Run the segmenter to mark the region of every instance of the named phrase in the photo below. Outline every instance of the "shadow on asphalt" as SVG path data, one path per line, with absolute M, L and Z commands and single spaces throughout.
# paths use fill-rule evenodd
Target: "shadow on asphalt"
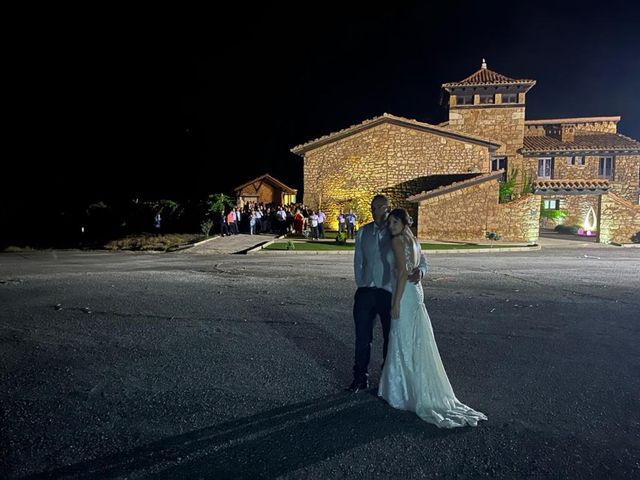
M 545 238 L 556 240 L 561 240 L 569 242 L 591 243 L 595 244 L 599 242 L 596 241 L 597 237 L 595 236 L 583 236 L 564 233 L 560 233 L 554 230 L 550 229 L 544 229 L 540 228 L 540 237 Z
M 109 478 L 152 472 L 160 467 L 166 469 L 151 474 L 151 478 L 194 478 L 198 475 L 209 474 L 216 478 L 273 478 L 318 462 L 357 447 L 394 434 L 413 435 L 425 440 L 464 433 L 465 429 L 442 430 L 421 420 L 414 413 L 395 410 L 378 398 L 374 389 L 357 394 L 341 392 L 318 399 L 278 408 L 242 419 L 168 438 L 131 450 L 25 477 L 31 479 L 88 478 Z M 180 463 L 166 468 L 167 464 Z

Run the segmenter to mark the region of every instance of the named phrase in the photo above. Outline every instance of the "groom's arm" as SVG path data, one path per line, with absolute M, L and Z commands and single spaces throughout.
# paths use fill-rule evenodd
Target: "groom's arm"
M 354 260 L 354 269 L 355 281 L 357 286 L 362 286 L 363 282 L 363 277 L 364 273 L 363 266 L 362 239 L 363 228 L 360 228 L 356 235 L 355 249 Z
M 421 253 L 419 266 L 418 267 L 422 273 L 422 277 L 426 276 L 428 270 L 428 266 L 426 258 L 424 254 L 425 253 Z
M 428 270 L 428 266 L 425 255 L 422 252 L 420 258 L 419 266 L 413 269 L 409 276 L 409 281 L 415 284 L 419 283 L 426 274 Z

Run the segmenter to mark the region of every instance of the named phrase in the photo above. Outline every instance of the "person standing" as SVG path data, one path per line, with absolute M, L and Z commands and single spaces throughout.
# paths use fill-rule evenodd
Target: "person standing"
M 345 220 L 346 220 L 348 238 L 353 240 L 354 236 L 355 229 L 356 223 L 356 215 L 351 210 L 346 216 Z
M 311 211 L 311 214 L 309 215 L 309 219 L 311 230 L 311 234 L 312 240 L 318 240 L 318 234 L 319 236 L 318 227 L 319 218 L 315 211 Z
M 341 211 L 337 217 L 338 225 L 338 232 L 341 233 L 346 231 L 346 221 L 344 213 Z
M 318 219 L 318 232 L 319 238 L 325 239 L 325 236 L 324 224 L 326 217 L 326 215 L 320 210 L 319 209 L 317 213 Z
M 410 271 L 418 267 L 424 257 L 420 244 L 410 230 L 413 221 L 404 208 L 396 208 L 389 213 L 387 221 L 393 255 L 392 281 L 391 324 L 388 345 L 389 360 L 384 364 L 377 394 L 395 408 L 415 412 L 420 418 L 441 428 L 451 428 L 469 426 L 477 426 L 479 421 L 488 419 L 486 415 L 460 402 L 454 393 L 442 362 L 429 316 L 424 303 L 424 292 L 421 282 L 407 282 Z
M 371 212 L 374 221 L 365 225 L 358 230 L 355 246 L 354 271 L 357 288 L 354 299 L 353 313 L 355 328 L 355 350 L 353 372 L 353 383 L 346 389 L 354 393 L 370 388 L 368 368 L 370 360 L 373 329 L 376 318 L 380 318 L 383 335 L 383 367 L 386 360 L 391 318 L 392 282 L 393 278 L 392 269 L 394 260 L 389 231 L 386 227 L 386 220 L 389 209 L 388 199 L 383 195 L 376 195 L 371 202 Z M 427 270 L 426 260 L 422 254 L 418 267 L 408 273 L 408 280 L 413 283 L 418 283 Z
M 228 224 L 227 226 L 226 215 L 223 209 L 219 215 L 219 223 L 221 235 L 222 237 L 227 236 L 229 235 Z
M 161 220 L 162 220 L 160 212 L 157 212 L 157 213 L 154 218 L 154 227 L 157 233 L 159 234 L 161 230 Z

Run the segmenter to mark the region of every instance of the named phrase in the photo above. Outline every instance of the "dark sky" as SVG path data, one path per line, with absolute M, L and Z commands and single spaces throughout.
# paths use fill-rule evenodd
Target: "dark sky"
M 444 2 L 440 9 L 425 2 L 406 2 L 383 7 L 369 3 L 356 6 L 327 2 L 305 2 L 305 10 L 275 5 L 256 7 L 245 4 L 205 11 L 81 12 L 49 22 L 45 18 L 28 27 L 16 42 L 14 75 L 17 93 L 9 96 L 17 104 L 12 131 L 22 148 L 10 167 L 23 193 L 72 198 L 80 202 L 133 195 L 173 198 L 223 191 L 231 194 L 233 187 L 267 171 L 296 188 L 302 188 L 302 160 L 288 151 L 293 146 L 386 112 L 435 124 L 446 119 L 446 109 L 440 105 L 442 82 L 461 80 L 478 69 L 484 57 L 491 69 L 515 78 L 532 78 L 538 82 L 527 97 L 527 119 L 569 116 L 622 115 L 618 131 L 640 140 L 640 22 L 637 7 L 613 2 L 517 2 L 506 3 L 476 2 Z

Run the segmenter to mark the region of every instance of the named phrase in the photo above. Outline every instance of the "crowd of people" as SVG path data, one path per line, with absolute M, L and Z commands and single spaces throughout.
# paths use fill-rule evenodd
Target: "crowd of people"
M 219 229 L 222 236 L 235 235 L 240 233 L 257 234 L 263 233 L 278 234 L 296 234 L 308 236 L 314 240 L 325 238 L 326 224 L 327 217 L 322 210 L 309 208 L 302 204 L 277 205 L 251 202 L 242 206 L 229 209 L 219 214 Z M 339 232 L 345 232 L 350 239 L 355 238 L 355 234 L 357 222 L 357 217 L 352 211 L 345 213 L 340 212 L 336 219 L 339 227 Z

